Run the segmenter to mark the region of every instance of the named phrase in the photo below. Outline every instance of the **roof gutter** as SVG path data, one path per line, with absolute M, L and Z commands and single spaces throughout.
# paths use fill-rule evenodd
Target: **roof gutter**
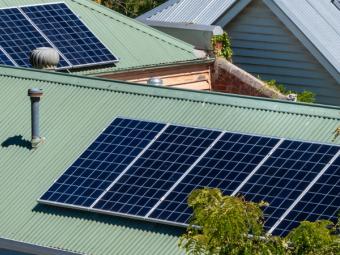
M 85 254 L 83 253 L 77 253 L 69 251 L 54 248 L 46 247 L 30 243 L 22 242 L 10 239 L 0 237 L 0 248 L 2 249 L 31 254 L 38 255 L 76 255 Z

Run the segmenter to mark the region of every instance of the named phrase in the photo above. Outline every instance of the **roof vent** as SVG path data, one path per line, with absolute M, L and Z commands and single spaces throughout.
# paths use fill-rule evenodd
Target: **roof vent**
M 287 96 L 287 100 L 290 101 L 297 102 L 297 94 L 288 94 Z
M 39 121 L 40 117 L 39 108 L 39 104 L 40 100 L 43 95 L 43 93 L 41 89 L 36 88 L 32 88 L 28 90 L 28 96 L 30 97 L 31 103 L 31 142 L 32 148 L 37 148 L 44 140 L 44 138 L 40 137 L 40 132 Z
M 147 82 L 148 85 L 157 86 L 162 86 L 163 84 L 163 80 L 159 78 L 155 77 L 151 77 Z
M 59 64 L 60 59 L 59 54 L 54 48 L 45 47 L 42 47 L 35 49 L 31 52 L 30 57 L 30 62 L 33 67 L 39 69 L 45 69 L 52 70 L 56 69 L 58 64 Z

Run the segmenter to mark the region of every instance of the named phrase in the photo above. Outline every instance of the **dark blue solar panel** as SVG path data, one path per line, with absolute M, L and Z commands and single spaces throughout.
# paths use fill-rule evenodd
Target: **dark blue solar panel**
M 48 41 L 34 28 L 19 10 L 15 8 L 9 9 L 0 9 L 0 45 L 10 56 L 19 66 L 27 67 L 31 66 L 29 62 L 29 55 L 32 50 L 39 47 L 52 47 Z M 62 58 L 59 66 L 67 66 L 66 62 Z
M 15 65 L 1 50 L 0 48 L 0 64 L 6 65 L 10 65 L 15 66 Z
M 117 118 L 110 125 L 66 171 L 39 200 L 66 204 L 89 207 L 117 177 L 149 143 L 160 131 L 166 125 L 162 124 L 133 120 Z
M 273 232 L 274 235 L 285 235 L 292 229 L 298 226 L 300 222 L 304 220 L 313 221 L 324 219 L 331 220 L 336 223 L 337 215 L 340 209 L 340 156 L 326 171 L 320 178 L 305 195 L 300 201 Z
M 117 61 L 117 59 L 94 35 L 74 13 L 63 3 L 59 3 L 57 4 L 41 5 L 25 7 L 21 8 L 25 13 L 59 50 L 70 62 L 74 66 L 102 64 L 112 63 Z
M 336 147 L 327 145 L 308 143 L 288 140 L 283 142 L 267 161 L 263 165 L 249 180 L 239 192 L 248 200 L 259 202 L 260 201 L 266 201 L 270 205 L 263 210 L 266 218 L 265 225 L 268 228 L 275 224 L 280 217 L 298 197 L 302 192 L 323 168 L 332 158 L 337 151 Z
M 278 143 L 279 139 L 237 134 L 226 133 L 211 149 L 202 159 L 179 184 L 149 217 L 153 218 L 187 224 L 193 210 L 187 206 L 187 199 L 189 194 L 195 189 L 206 187 L 220 188 L 226 195 L 231 195 L 233 192 L 241 183 L 255 168 L 273 148 Z
M 169 126 L 143 155 L 134 164 L 93 208 L 109 211 L 140 216 L 145 216 L 148 212 L 160 199 L 179 179 L 184 173 L 215 140 L 222 132 L 194 128 L 175 126 Z

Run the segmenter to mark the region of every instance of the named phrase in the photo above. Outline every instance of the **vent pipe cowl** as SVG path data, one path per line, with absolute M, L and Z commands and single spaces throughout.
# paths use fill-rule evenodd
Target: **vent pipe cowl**
M 297 94 L 288 94 L 287 96 L 287 100 L 290 101 L 297 102 Z
M 45 47 L 39 47 L 41 48 L 34 49 L 30 54 L 30 62 L 33 67 L 37 69 L 41 69 L 54 70 L 56 69 L 59 63 L 60 59 L 59 53 L 53 48 Z
M 40 105 L 39 105 L 41 97 L 43 96 L 43 93 L 41 89 L 37 88 L 32 88 L 28 90 L 28 96 L 30 97 L 31 103 L 31 142 L 32 148 L 37 148 L 39 144 L 41 144 L 42 143 L 44 139 L 40 136 L 40 128 L 39 124 L 40 120 Z
M 159 78 L 155 77 L 151 77 L 147 82 L 148 85 L 157 86 L 163 86 L 163 80 Z

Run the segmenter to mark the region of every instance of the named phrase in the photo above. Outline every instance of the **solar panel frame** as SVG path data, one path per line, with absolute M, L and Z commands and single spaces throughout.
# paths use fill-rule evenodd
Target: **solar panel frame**
M 153 124 L 162 125 L 163 127 L 155 137 L 148 142 L 148 145 L 155 139 L 157 138 L 158 134 L 162 132 L 166 127 L 167 125 L 163 123 L 146 121 L 141 121 L 130 118 L 122 118 L 118 116 L 117 117 L 113 119 L 103 131 L 90 143 L 89 144 L 86 148 L 72 163 L 68 168 L 54 180 L 53 184 L 49 187 L 47 191 L 42 194 L 38 200 L 39 203 L 53 205 L 70 208 L 75 208 L 88 210 L 88 206 L 77 205 L 63 202 L 52 201 L 42 198 L 46 195 L 62 176 L 64 176 L 67 171 L 78 161 L 83 154 L 87 152 L 92 145 L 95 144 L 99 137 L 101 137 L 104 132 L 110 128 L 115 121 L 121 119 L 121 120 L 134 121 L 153 123 Z M 139 154 L 134 157 L 138 157 Z M 130 162 L 128 165 L 131 164 Z M 120 174 L 116 175 L 119 176 Z M 123 170 L 124 171 L 125 167 Z
M 46 39 L 50 42 L 63 58 L 65 58 L 69 64 L 71 68 L 84 68 L 92 66 L 98 66 L 112 64 L 119 62 L 120 59 L 105 45 L 101 39 L 97 37 L 93 31 L 89 28 L 75 12 L 71 9 L 67 3 L 63 2 L 54 2 L 52 3 L 47 3 L 49 4 L 41 3 L 43 4 L 26 5 L 22 5 L 18 7 L 27 17 L 35 26 L 38 31 L 43 34 Z M 115 59 L 116 60 L 98 62 L 85 64 L 72 64 L 71 60 L 68 58 L 66 56 L 49 37 L 34 21 L 25 11 L 26 8 L 35 7 L 47 6 L 60 5 L 60 4 L 65 5 L 67 8 L 76 18 L 93 36 L 104 48 L 104 50 L 107 50 Z M 59 70 L 65 69 L 69 69 L 66 67 L 60 67 Z
M 0 46 L 0 64 L 11 66 L 18 66 L 16 62 L 12 59 L 4 49 Z

